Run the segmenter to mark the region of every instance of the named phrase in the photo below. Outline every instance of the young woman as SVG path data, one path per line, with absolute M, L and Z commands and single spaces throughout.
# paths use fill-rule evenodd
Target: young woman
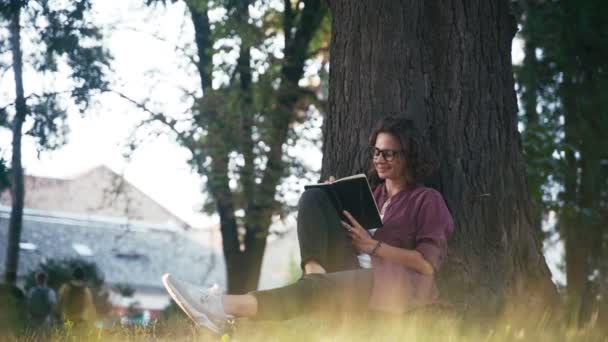
M 224 295 L 219 288 L 205 289 L 177 280 L 167 273 L 163 277 L 163 283 L 171 296 L 191 319 L 217 333 L 221 332 L 232 317 L 280 320 L 317 310 L 344 312 L 365 310 L 394 313 L 403 313 L 417 306 L 433 303 L 439 297 L 433 275 L 438 271 L 447 252 L 447 242 L 454 229 L 453 220 L 440 193 L 420 183 L 436 169 L 437 164 L 430 149 L 411 121 L 402 118 L 390 117 L 380 121 L 370 136 L 370 150 L 372 161 L 369 177 L 372 183 L 380 182 L 373 190 L 374 198 L 381 211 L 383 226 L 372 236 L 347 212 L 342 213 L 349 219 L 343 222 L 323 190 L 313 189 L 306 190 L 300 199 L 297 226 L 304 274 L 299 281 L 285 287 L 239 295 Z M 372 269 L 360 268 L 357 257 L 361 252 L 371 255 Z

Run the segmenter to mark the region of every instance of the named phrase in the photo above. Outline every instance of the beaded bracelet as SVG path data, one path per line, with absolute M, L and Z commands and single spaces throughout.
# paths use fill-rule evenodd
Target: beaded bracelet
M 372 250 L 370 254 L 372 256 L 374 256 L 381 245 L 382 243 L 382 241 L 378 241 L 377 243 Z

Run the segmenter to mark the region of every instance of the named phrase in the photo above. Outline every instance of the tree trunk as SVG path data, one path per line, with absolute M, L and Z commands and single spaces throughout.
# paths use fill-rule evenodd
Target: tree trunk
M 23 170 L 21 162 L 21 149 L 22 127 L 27 112 L 24 91 L 22 72 L 22 58 L 20 30 L 20 1 L 14 0 L 11 3 L 10 34 L 10 47 L 12 52 L 13 62 L 13 70 L 15 81 L 15 85 L 16 99 L 15 103 L 16 113 L 12 123 L 12 186 L 11 201 L 12 205 L 9 223 L 9 235 L 8 239 L 5 272 L 5 281 L 13 285 L 16 281 L 18 268 L 19 252 L 19 244 L 21 235 L 24 200 L 24 181 Z
M 396 115 L 412 118 L 431 141 L 441 161 L 441 168 L 431 184 L 442 192 L 456 222 L 456 231 L 449 245 L 448 259 L 438 277 L 443 298 L 465 308 L 495 311 L 503 308 L 507 298 L 525 300 L 528 305 L 535 306 L 539 302 L 521 294 L 545 294 L 537 300 L 547 299 L 553 304 L 557 293 L 543 255 L 540 236 L 534 228 L 526 185 L 524 165 L 517 131 L 516 104 L 511 58 L 511 42 L 516 29 L 514 18 L 509 13 L 508 1 L 457 1 L 441 4 L 431 1 L 397 1 L 355 2 L 343 0 L 330 0 L 330 6 L 333 17 L 331 56 L 329 112 L 325 122 L 322 178 L 332 174 L 342 176 L 367 169 L 370 162 L 366 147 L 371 127 L 381 116 Z
M 580 148 L 577 138 L 579 128 L 578 112 L 576 108 L 576 98 L 567 95 L 564 99 L 564 143 L 570 146 L 565 152 L 564 179 L 564 187 L 562 198 L 564 203 L 560 211 L 559 220 L 559 227 L 564 239 L 566 266 L 567 296 L 569 307 L 573 313 L 577 313 L 580 307 L 583 291 L 586 285 L 589 272 L 588 248 L 585 235 L 579 233 L 577 210 L 577 200 L 579 189 L 579 164 L 574 152 Z M 573 92 L 574 88 L 571 75 L 566 74 L 562 87 L 566 94 Z M 572 315 L 576 319 L 576 315 Z
M 266 155 L 267 161 L 260 184 L 255 183 L 253 128 L 253 108 L 250 42 L 244 36 L 236 71 L 240 85 L 242 115 L 238 126 L 239 132 L 232 131 L 222 110 L 222 90 L 211 90 L 211 67 L 212 43 L 209 37 L 210 25 L 205 8 L 189 6 L 195 31 L 195 40 L 198 52 L 198 70 L 204 94 L 201 117 L 197 122 L 208 129 L 208 141 L 219 142 L 228 141 L 236 133 L 241 133 L 239 151 L 243 153 L 245 164 L 240 175 L 245 203 L 245 235 L 242 242 L 239 238 L 239 226 L 234 211 L 240 208 L 229 186 L 228 167 L 230 148 L 223 143 L 214 143 L 204 147 L 213 161 L 208 171 L 202 164 L 198 171 L 208 177 L 208 187 L 218 209 L 229 293 L 244 293 L 256 289 L 258 285 L 268 232 L 275 203 L 276 188 L 284 173 L 283 146 L 286 141 L 290 123 L 294 122 L 294 108 L 298 99 L 298 82 L 303 74 L 309 44 L 324 15 L 320 0 L 304 1 L 304 7 L 300 12 L 301 19 L 295 24 L 292 17 L 283 24 L 288 26 L 285 37 L 285 56 L 280 76 L 281 80 L 277 95 L 277 106 L 264 113 L 272 123 L 269 141 L 265 141 L 270 150 Z M 246 25 L 248 18 L 248 1 L 235 3 L 235 16 L 240 25 Z

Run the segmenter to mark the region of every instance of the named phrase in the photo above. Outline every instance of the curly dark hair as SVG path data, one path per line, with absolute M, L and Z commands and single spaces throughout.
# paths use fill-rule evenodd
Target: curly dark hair
M 378 134 L 383 133 L 387 133 L 396 137 L 400 143 L 401 147 L 400 157 L 404 158 L 406 162 L 405 175 L 411 182 L 421 182 L 428 178 L 439 166 L 439 162 L 428 141 L 416 128 L 414 122 L 411 120 L 400 117 L 390 116 L 382 119 L 374 128 L 369 140 L 369 149 L 374 148 Z M 373 164 L 372 159 L 368 175 L 372 184 L 378 184 L 382 182 L 378 176 Z

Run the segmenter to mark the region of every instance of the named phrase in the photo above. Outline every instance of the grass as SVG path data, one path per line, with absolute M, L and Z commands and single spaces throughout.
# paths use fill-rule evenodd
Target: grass
M 444 315 L 422 314 L 402 317 L 386 316 L 367 317 L 348 315 L 337 317 L 329 317 L 325 315 L 306 316 L 281 322 L 260 322 L 245 320 L 238 322 L 231 334 L 217 337 L 202 329 L 196 327 L 183 317 L 175 316 L 166 321 L 146 327 L 121 327 L 100 329 L 92 327 L 81 329 L 67 325 L 57 328 L 43 336 L 35 332 L 26 332 L 19 335 L 0 334 L 0 341 L 38 341 L 43 339 L 53 341 L 229 341 L 389 341 L 447 341 L 451 342 L 468 341 L 602 341 L 608 341 L 606 330 L 598 322 L 594 321 L 583 327 L 573 327 L 550 320 L 543 316 L 535 318 L 528 317 L 524 314 L 501 318 L 492 322 L 474 323 Z

